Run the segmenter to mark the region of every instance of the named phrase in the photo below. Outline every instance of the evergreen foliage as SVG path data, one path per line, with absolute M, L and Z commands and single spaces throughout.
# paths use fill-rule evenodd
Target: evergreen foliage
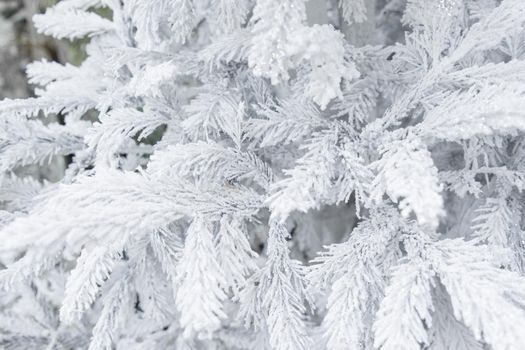
M 39 60 L 27 66 L 28 81 L 36 87 L 33 98 L 4 100 L 0 102 L 0 263 L 0 349 L 246 349 L 519 350 L 525 348 L 525 196 L 525 1 L 519 0 L 333 0 L 319 2 L 328 23 L 311 23 L 305 0 L 63 0 L 33 19 L 38 32 L 60 39 L 87 39 L 86 58 L 79 66 Z M 23 168 L 63 157 L 67 166 L 58 183 L 24 175 Z M 372 41 L 363 47 L 352 39 L 357 31 Z

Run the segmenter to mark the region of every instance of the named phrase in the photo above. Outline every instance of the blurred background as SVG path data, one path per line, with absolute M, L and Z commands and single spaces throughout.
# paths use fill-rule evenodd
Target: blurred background
M 19 98 L 31 96 L 32 90 L 25 79 L 25 66 L 30 62 L 35 60 L 46 59 L 51 61 L 79 63 L 83 60 L 82 41 L 73 42 L 58 40 L 38 34 L 33 26 L 31 18 L 34 14 L 44 12 L 46 8 L 56 3 L 59 0 L 0 0 L 0 99 L 7 98 Z
M 58 40 L 51 37 L 38 34 L 33 24 L 32 18 L 36 13 L 44 13 L 46 9 L 61 0 L 0 0 L 0 100 L 7 98 L 13 99 L 30 97 L 34 95 L 34 87 L 28 84 L 25 73 L 27 64 L 37 60 L 45 60 L 63 63 L 68 62 L 78 66 L 85 58 L 83 47 L 87 40 Z M 55 182 L 61 179 L 67 163 L 66 157 L 53 157 L 42 164 L 36 164 L 22 167 L 15 172 L 19 176 L 31 176 L 36 179 Z M 51 115 L 41 119 L 45 123 L 60 121 L 61 115 Z

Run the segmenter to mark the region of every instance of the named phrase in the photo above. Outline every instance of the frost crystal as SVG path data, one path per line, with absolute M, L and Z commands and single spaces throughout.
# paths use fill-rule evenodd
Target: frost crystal
M 27 65 L 26 74 L 35 92 L 27 99 L 4 99 L 0 103 L 0 349 L 234 349 L 525 350 L 525 30 L 525 1 L 521 0 L 153 0 L 62 0 L 33 17 L 36 29 L 43 34 L 80 43 L 86 55 L 79 65 L 40 59 Z M 0 32 L 0 54 L 14 40 L 12 29 Z M 8 17 L 11 7 L 0 3 L 0 13 Z M 0 19 L 0 29 L 11 23 Z

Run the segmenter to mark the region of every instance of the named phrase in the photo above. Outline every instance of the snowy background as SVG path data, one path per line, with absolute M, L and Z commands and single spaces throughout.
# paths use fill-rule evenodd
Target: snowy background
M 0 349 L 105 349 L 244 349 L 525 350 L 525 137 L 525 0 L 4 0 L 0 2 Z

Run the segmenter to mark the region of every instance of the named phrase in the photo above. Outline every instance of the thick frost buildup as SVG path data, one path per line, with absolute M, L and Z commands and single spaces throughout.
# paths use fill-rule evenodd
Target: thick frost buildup
M 39 33 L 82 44 L 87 57 L 78 65 L 39 60 L 26 65 L 27 80 L 35 89 L 31 98 L 0 101 L 0 349 L 121 349 L 430 350 L 525 350 L 525 112 L 525 0 L 135 0 L 62 0 L 32 18 Z M 0 19 L 0 55 L 14 40 L 11 22 Z M 0 2 L 0 15 L 10 12 Z

